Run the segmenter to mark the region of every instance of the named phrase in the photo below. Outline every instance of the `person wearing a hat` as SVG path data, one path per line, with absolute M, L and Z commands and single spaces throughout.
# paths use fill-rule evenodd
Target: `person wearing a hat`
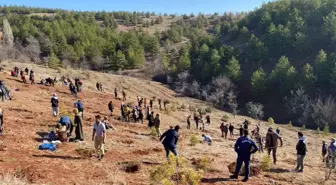
M 56 93 L 54 93 L 51 99 L 52 108 L 53 116 L 55 117 L 59 115 L 59 101 L 57 96 Z
M 75 132 L 75 136 L 76 134 L 75 140 L 83 141 L 84 140 L 83 127 L 81 114 L 77 108 L 75 109 L 74 110 L 74 116 Z
M 178 133 L 180 129 L 180 126 L 178 125 L 176 125 L 174 129 L 170 129 L 161 135 L 160 140 L 160 141 L 164 140 L 163 141 L 162 143 L 164 147 L 166 152 L 166 157 L 168 161 L 169 159 L 169 155 L 171 151 L 175 156 L 178 156 L 177 146 L 179 135 Z
M 274 130 L 270 127 L 266 135 L 266 141 L 265 148 L 267 149 L 268 153 L 268 155 L 270 155 L 272 151 L 273 157 L 273 161 L 275 165 L 277 161 L 277 159 L 276 155 L 278 144 L 278 140 L 280 140 L 280 144 L 281 148 L 283 146 L 283 142 L 281 136 L 273 131 Z

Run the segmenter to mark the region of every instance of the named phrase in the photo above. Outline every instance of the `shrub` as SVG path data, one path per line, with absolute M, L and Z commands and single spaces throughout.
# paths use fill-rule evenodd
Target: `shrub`
M 292 123 L 291 120 L 288 124 L 289 128 L 292 128 Z
M 77 148 L 76 151 L 78 154 L 84 158 L 89 158 L 93 157 L 94 153 L 95 155 L 95 150 L 87 147 L 79 147 L 81 148 Z
M 129 102 L 125 104 L 127 105 L 126 106 L 130 108 L 132 108 L 134 106 L 133 102 Z
M 177 110 L 176 106 L 173 104 L 170 108 L 171 111 L 174 112 Z M 169 109 L 169 108 L 168 107 L 168 109 Z
M 151 185 L 174 185 L 177 183 L 181 185 L 198 185 L 200 184 L 203 172 L 201 171 L 197 171 L 190 166 L 188 163 L 184 158 L 180 157 L 178 158 L 174 156 L 172 156 L 169 161 L 171 162 L 167 162 L 163 165 L 158 166 L 154 168 L 150 171 L 150 177 Z
M 141 165 L 140 164 L 138 161 L 128 161 L 124 162 L 121 162 L 117 164 L 121 165 L 122 169 L 123 170 L 128 173 L 134 173 L 140 170 Z
M 272 125 L 273 123 L 274 125 L 274 120 L 271 116 L 268 120 L 268 123 Z
M 190 138 L 190 144 L 191 146 L 195 146 L 197 144 L 201 142 L 198 140 L 196 135 L 192 135 Z
M 203 157 L 205 158 L 197 159 L 193 159 L 192 163 L 196 169 L 197 170 L 202 170 L 206 172 L 208 171 L 210 167 L 211 159 L 208 157 Z
M 197 112 L 202 115 L 206 115 L 206 113 L 205 109 L 201 108 L 199 108 L 198 107 Z
M 318 127 L 317 130 L 317 134 L 321 134 L 320 127 Z
M 207 113 L 211 113 L 212 112 L 212 108 L 211 107 L 207 107 L 206 109 L 205 107 L 205 112 Z
M 303 123 L 302 129 L 306 129 L 305 123 L 304 125 Z
M 170 101 L 168 100 L 164 100 L 163 103 L 168 104 L 170 104 Z
M 272 160 L 270 156 L 267 154 L 266 153 L 262 159 L 261 163 L 261 167 L 263 171 L 267 171 L 271 169 L 273 166 Z
M 186 105 L 184 104 L 182 104 L 180 108 L 183 110 L 185 110 L 186 109 Z
M 228 122 L 229 120 L 229 116 L 226 114 L 224 114 L 221 120 L 225 122 Z
M 26 180 L 22 174 L 9 174 L 7 173 L 0 176 L 0 184 L 3 185 L 27 185 L 29 184 L 27 180 L 27 178 Z
M 325 134 L 331 133 L 330 132 L 329 125 L 327 124 L 326 123 L 323 130 Z
M 196 107 L 193 105 L 189 105 L 189 111 L 194 112 L 196 112 Z
M 151 129 L 150 135 L 154 137 L 157 137 L 158 135 L 157 131 L 153 126 Z

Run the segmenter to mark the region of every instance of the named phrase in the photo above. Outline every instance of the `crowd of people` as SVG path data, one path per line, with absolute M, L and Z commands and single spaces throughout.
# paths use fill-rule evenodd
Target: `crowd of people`
M 237 129 L 239 132 L 239 136 L 235 142 L 234 149 L 237 154 L 236 171 L 230 178 L 237 179 L 243 163 L 245 164 L 245 175 L 244 182 L 249 181 L 251 155 L 257 152 L 267 151 L 268 155 L 272 155 L 273 163 L 277 165 L 277 148 L 283 146 L 283 140 L 280 134 L 280 130 L 278 127 L 275 131 L 272 127 L 268 128 L 266 135 L 263 139 L 259 126 L 252 130 L 252 137 L 249 137 L 249 128 L 251 123 L 247 119 Z M 143 124 L 144 119 L 148 120 L 148 127 L 155 129 L 156 133 L 163 145 L 166 152 L 166 156 L 168 160 L 170 152 L 179 157 L 178 146 L 180 125 L 172 127 L 162 134 L 160 129 L 161 121 L 159 114 L 155 114 L 153 110 L 154 98 L 148 99 L 137 96 L 137 104 L 133 105 L 124 103 L 127 99 L 127 95 L 124 89 L 121 90 L 122 98 L 118 98 L 118 91 L 116 87 L 114 91 L 115 99 L 122 100 L 120 108 L 121 113 L 120 120 L 123 122 L 138 122 Z M 51 98 L 52 115 L 55 117 L 61 116 L 56 126 L 57 130 L 57 137 L 63 142 L 68 141 L 72 135 L 73 130 L 75 134 L 74 141 L 84 141 L 83 123 L 84 115 L 84 105 L 82 100 L 77 100 L 74 104 L 74 108 L 71 115 L 60 115 L 59 105 L 60 100 L 55 92 Z M 108 116 L 95 115 L 95 124 L 92 129 L 92 139 L 98 156 L 101 161 L 104 157 L 104 146 L 106 139 L 106 133 L 108 129 L 117 130 L 114 126 L 108 122 Z M 303 173 L 304 168 L 304 161 L 307 151 L 307 145 L 306 136 L 301 132 L 297 133 L 298 140 L 296 145 L 297 157 L 297 163 L 295 171 Z M 325 141 L 322 144 L 322 155 L 323 161 L 331 168 L 335 168 L 336 150 L 336 140 L 332 138 L 329 147 Z M 75 78 L 73 84 L 72 80 L 62 77 L 61 80 L 65 85 L 69 85 L 70 92 L 77 97 L 77 93 L 82 91 L 82 82 L 79 78 Z M 195 113 L 193 117 L 196 129 L 205 131 L 205 124 L 211 125 L 211 119 L 210 115 L 205 115 L 205 121 L 203 121 L 203 115 L 200 111 L 199 114 Z M 232 123 L 226 123 L 223 121 L 219 128 L 221 132 L 221 137 L 235 139 L 235 128 Z M 25 79 L 24 75 L 30 75 L 29 79 L 34 85 L 34 71 L 27 68 L 23 71 L 15 67 L 11 74 L 16 78 L 19 73 L 22 79 Z M 9 89 L 5 86 L 4 82 L 0 80 L 0 88 L 2 100 L 11 98 Z M 213 145 L 213 140 L 211 136 L 202 134 L 203 142 L 209 145 Z M 3 134 L 4 127 L 3 112 L 0 107 L 0 134 Z M 111 117 L 114 112 L 114 104 L 110 100 L 107 107 Z M 47 78 L 43 84 L 53 86 L 57 79 Z M 168 102 L 158 99 L 158 104 L 160 111 L 162 102 L 166 111 Z M 187 129 L 191 129 L 191 115 L 187 115 Z M 97 82 L 96 86 L 98 91 L 103 91 L 102 83 Z

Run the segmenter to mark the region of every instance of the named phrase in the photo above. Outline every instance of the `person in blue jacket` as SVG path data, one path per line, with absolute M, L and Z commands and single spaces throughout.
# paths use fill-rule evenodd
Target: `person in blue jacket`
M 169 153 L 171 152 L 176 156 L 178 156 L 177 145 L 178 140 L 179 136 L 178 131 L 179 133 L 180 127 L 179 125 L 176 125 L 174 129 L 170 129 L 161 135 L 160 140 L 160 141 L 164 140 L 163 141 L 162 143 L 164 147 L 166 152 L 166 156 L 169 161 Z
M 80 112 L 83 120 L 84 107 L 83 102 L 82 104 L 81 100 L 78 100 L 75 104 L 75 108 L 77 108 L 79 112 L 79 114 Z
M 250 160 L 251 154 L 252 154 L 258 151 L 258 148 L 253 140 L 248 137 L 248 130 L 244 130 L 244 135 L 239 138 L 236 142 L 234 148 L 236 152 L 238 155 L 236 168 L 235 173 L 231 176 L 229 177 L 232 179 L 238 179 L 238 177 L 243 161 L 245 165 L 245 177 L 243 180 L 243 182 L 247 182 L 249 178 L 250 170 Z
M 60 119 L 59 123 L 63 126 L 66 126 L 67 130 L 67 131 L 69 134 L 69 136 L 71 136 L 73 129 L 73 125 L 70 117 L 68 116 L 62 116 Z

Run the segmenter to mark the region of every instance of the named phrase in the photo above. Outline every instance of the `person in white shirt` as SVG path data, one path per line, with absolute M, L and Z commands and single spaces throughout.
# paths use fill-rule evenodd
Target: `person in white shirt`
M 96 121 L 94 125 L 92 137 L 92 141 L 94 141 L 94 145 L 95 145 L 96 152 L 99 158 L 99 160 L 102 160 L 104 157 L 104 147 L 106 135 L 106 129 L 105 125 L 101 120 L 101 116 L 99 115 L 96 116 Z

